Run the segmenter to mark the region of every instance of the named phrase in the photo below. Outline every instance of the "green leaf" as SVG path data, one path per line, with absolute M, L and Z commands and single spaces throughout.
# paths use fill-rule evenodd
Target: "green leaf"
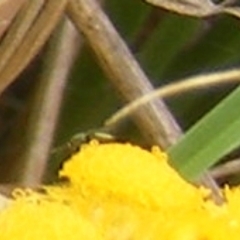
M 176 145 L 172 146 L 169 150 L 170 159 L 172 160 L 172 165 L 186 178 L 190 180 L 196 179 L 199 175 L 210 167 L 231 151 L 240 145 L 240 113 L 239 109 L 240 103 L 240 87 L 239 87 L 222 101 L 211 111 L 188 131 L 180 140 Z

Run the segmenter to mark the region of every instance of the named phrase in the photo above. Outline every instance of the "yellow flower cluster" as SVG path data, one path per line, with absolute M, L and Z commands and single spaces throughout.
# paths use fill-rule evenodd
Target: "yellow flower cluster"
M 42 192 L 36 192 L 28 190 L 19 190 L 14 192 L 14 200 L 0 214 L 0 240 L 66 240 L 89 240 L 196 240 L 238 240 L 240 235 L 240 188 L 230 189 L 226 187 L 222 192 L 227 201 L 221 205 L 216 205 L 209 197 L 210 191 L 201 187 L 197 187 L 185 181 L 168 164 L 167 155 L 155 147 L 149 152 L 137 146 L 116 143 L 100 144 L 95 140 L 83 146 L 80 151 L 71 157 L 65 164 L 59 175 L 68 178 L 70 182 L 60 185 L 43 187 Z

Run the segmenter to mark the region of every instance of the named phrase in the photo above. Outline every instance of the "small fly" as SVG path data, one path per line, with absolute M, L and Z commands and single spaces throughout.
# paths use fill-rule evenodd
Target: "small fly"
M 101 131 L 95 130 L 90 130 L 86 132 L 81 132 L 76 134 L 72 136 L 68 142 L 60 146 L 53 149 L 51 153 L 52 155 L 59 154 L 64 155 L 64 158 L 62 159 L 66 159 L 68 158 L 73 154 L 75 153 L 80 149 L 81 145 L 89 142 L 94 139 L 98 140 L 101 143 L 108 143 L 116 141 L 116 138 L 112 135 L 109 133 Z

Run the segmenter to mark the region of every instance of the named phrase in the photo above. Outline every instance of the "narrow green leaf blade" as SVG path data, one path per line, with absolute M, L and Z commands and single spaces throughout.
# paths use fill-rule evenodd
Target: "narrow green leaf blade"
M 240 145 L 240 87 L 239 87 L 222 101 L 211 111 L 196 124 L 182 137 L 178 143 L 169 149 L 169 153 L 172 164 L 183 176 L 190 180 L 196 179 L 202 172 L 206 170 L 215 163 L 222 157 Z

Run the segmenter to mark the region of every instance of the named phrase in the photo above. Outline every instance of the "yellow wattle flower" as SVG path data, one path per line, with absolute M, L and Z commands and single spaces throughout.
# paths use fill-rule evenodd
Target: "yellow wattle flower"
M 5 210 L 0 213 L 0 239 L 3 240 L 51 240 L 77 240 L 81 239 L 88 240 L 103 240 L 100 233 L 97 230 L 90 222 L 75 211 L 67 203 L 59 202 L 54 199 L 49 198 L 48 196 L 32 192 L 25 194 L 23 191 L 23 195 L 18 197 L 13 201 L 9 205 Z
M 45 186 L 42 194 L 32 191 L 25 191 L 15 192 L 15 198 L 0 214 L 0 240 L 30 240 L 34 239 L 57 240 L 69 239 L 100 240 L 198 240 L 223 240 L 227 239 L 238 240 L 240 235 L 240 187 L 232 188 L 226 187 L 222 190 L 227 202 L 219 206 L 210 200 L 206 200 L 207 190 L 195 187 L 181 178 L 178 173 L 169 166 L 167 155 L 155 146 L 150 152 L 133 145 L 116 143 L 103 144 L 93 141 L 85 145 L 64 164 L 64 168 L 60 171 L 59 175 L 69 178 L 69 183 L 56 186 Z
M 86 194 L 100 195 L 103 197 L 111 197 L 120 199 L 122 201 L 131 201 L 149 208 L 161 208 L 185 206 L 200 204 L 204 193 L 192 185 L 183 180 L 175 170 L 169 166 L 167 159 L 167 155 L 158 148 L 154 147 L 151 152 L 130 144 L 111 143 L 107 144 L 100 144 L 96 141 L 92 141 L 91 143 L 83 146 L 79 152 L 74 155 L 65 163 L 63 168 L 60 172 L 60 177 L 68 177 L 72 185 L 78 186 L 81 191 Z

